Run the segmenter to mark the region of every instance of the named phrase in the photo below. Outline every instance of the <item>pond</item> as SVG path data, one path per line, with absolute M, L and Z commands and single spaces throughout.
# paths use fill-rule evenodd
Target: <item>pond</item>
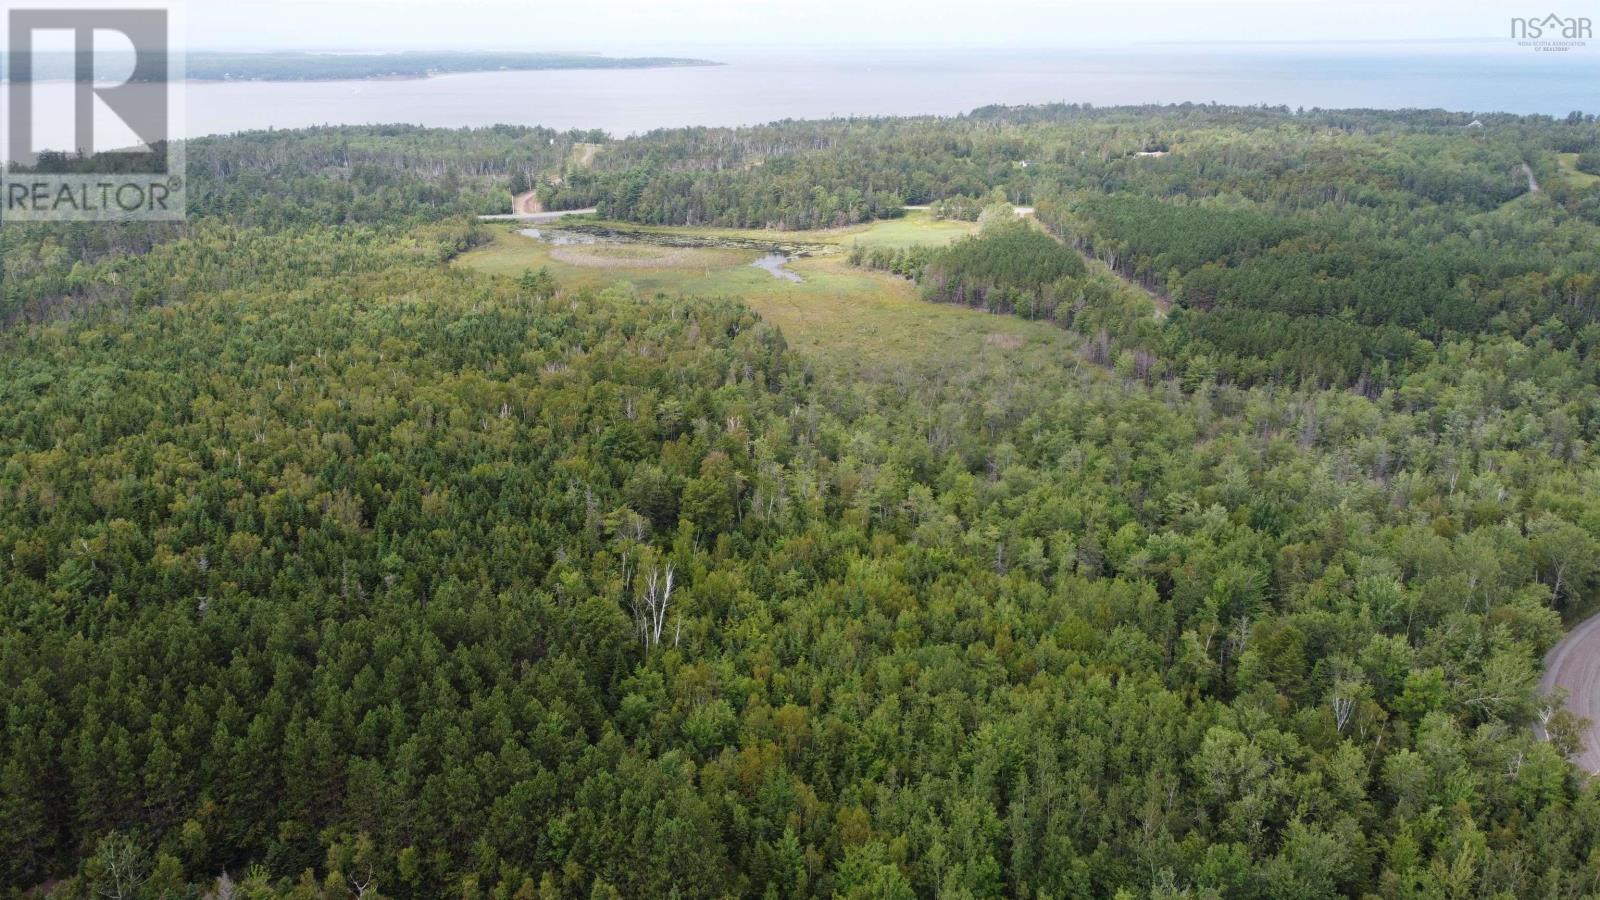
M 790 258 L 782 254 L 774 253 L 769 253 L 752 262 L 750 265 L 763 269 L 776 278 L 783 279 L 798 283 L 804 281 L 798 274 L 787 268 Z

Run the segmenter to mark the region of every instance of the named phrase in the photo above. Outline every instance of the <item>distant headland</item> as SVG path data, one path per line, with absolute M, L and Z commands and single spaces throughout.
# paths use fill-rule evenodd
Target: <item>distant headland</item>
M 183 77 L 196 81 L 322 81 L 426 78 L 432 75 L 501 71 L 666 68 L 722 65 L 712 60 L 660 56 L 620 57 L 574 52 L 426 51 L 366 52 L 273 51 L 258 52 L 193 50 L 184 55 Z M 75 67 L 72 53 L 39 53 L 34 60 L 34 80 L 70 80 Z M 97 58 L 97 72 L 115 63 L 116 53 L 106 53 Z

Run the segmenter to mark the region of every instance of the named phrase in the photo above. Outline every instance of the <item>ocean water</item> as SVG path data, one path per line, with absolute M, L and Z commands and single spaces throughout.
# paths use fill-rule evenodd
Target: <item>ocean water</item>
M 189 83 L 184 130 L 189 136 L 325 124 L 415 123 L 436 126 L 477 126 L 501 123 L 603 129 L 617 136 L 670 126 L 755 124 L 788 118 L 961 113 L 983 105 L 1063 101 L 1108 104 L 1206 102 L 1314 107 L 1442 108 L 1470 112 L 1516 112 L 1563 116 L 1572 111 L 1600 112 L 1600 45 L 1565 53 L 1541 53 L 1500 41 L 1435 44 L 1150 45 L 1119 50 L 775 53 L 706 53 L 727 65 L 697 68 L 473 73 L 411 80 Z

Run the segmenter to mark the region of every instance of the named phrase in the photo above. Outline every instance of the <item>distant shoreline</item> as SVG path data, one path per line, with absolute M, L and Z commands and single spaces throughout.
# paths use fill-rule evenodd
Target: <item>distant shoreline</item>
M 200 84 L 423 80 L 441 75 L 503 72 L 649 69 L 722 66 L 721 62 L 706 59 L 662 56 L 616 57 L 574 53 L 436 52 L 414 51 L 365 55 L 349 55 L 303 52 L 225 53 L 212 51 L 192 51 L 183 59 L 184 81 Z M 73 81 L 73 56 L 68 53 L 45 55 L 35 62 L 34 82 Z M 96 59 L 99 65 L 132 57 L 127 54 L 106 54 Z
M 631 66 L 563 68 L 491 69 L 469 69 L 410 74 L 359 76 L 339 76 L 294 78 L 272 77 L 240 77 L 236 78 L 200 77 L 185 78 L 182 83 L 203 85 L 250 84 L 309 84 L 339 82 L 401 82 L 424 81 L 446 76 L 492 74 L 512 72 L 607 71 L 649 70 L 667 68 L 690 68 L 723 66 L 728 64 L 719 62 L 700 63 L 664 66 Z M 70 79 L 49 79 L 56 82 Z M 48 80 L 40 79 L 41 83 Z
M 657 62 L 632 64 L 622 61 L 615 65 L 579 65 L 489 66 L 478 68 L 456 68 L 432 70 L 414 73 L 350 74 L 311 75 L 298 77 L 271 75 L 247 76 L 208 76 L 186 77 L 185 83 L 209 84 L 278 83 L 287 84 L 350 81 L 417 81 L 452 75 L 483 74 L 506 72 L 650 70 L 668 68 L 720 67 L 728 64 L 718 61 L 685 59 Z

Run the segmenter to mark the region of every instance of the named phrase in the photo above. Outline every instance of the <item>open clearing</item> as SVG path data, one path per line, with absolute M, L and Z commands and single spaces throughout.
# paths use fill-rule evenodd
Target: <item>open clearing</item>
M 689 235 L 704 239 L 754 240 L 765 243 L 808 242 L 832 245 L 844 250 L 853 246 L 902 248 L 917 245 L 941 246 L 978 231 L 977 223 L 936 219 L 923 207 L 908 207 L 906 215 L 900 218 L 837 228 L 801 231 L 707 227 L 653 226 L 596 219 L 585 224 L 642 234 Z M 558 211 L 544 211 L 533 193 L 526 193 L 515 197 L 511 214 L 485 214 L 477 217 L 482 221 L 522 221 L 530 223 L 548 223 L 567 217 L 589 217 L 597 213 L 595 208 Z M 1019 215 L 1031 214 L 1032 208 L 1018 207 Z
M 771 244 L 801 243 L 833 245 L 843 251 L 857 245 L 869 248 L 887 247 L 900 248 L 918 245 L 941 246 L 978 231 L 977 223 L 936 219 L 924 208 L 910 208 L 903 217 L 838 228 L 798 231 L 781 231 L 768 229 L 709 227 L 654 226 L 603 220 L 596 220 L 587 224 L 634 233 L 672 236 L 689 235 L 706 240 L 754 241 Z M 579 215 L 594 210 L 579 210 L 570 214 Z
M 935 219 L 927 211 L 909 211 L 903 218 L 886 220 L 850 231 L 842 240 L 844 246 L 859 246 L 870 249 L 883 248 L 902 248 L 918 245 L 941 246 L 978 231 L 976 223 L 950 219 Z
M 738 264 L 742 254 L 711 248 L 668 247 L 636 244 L 632 245 L 602 244 L 553 245 L 549 252 L 550 260 L 572 266 L 603 269 L 658 269 L 719 267 Z
M 1576 163 L 1579 153 L 1559 153 L 1557 157 L 1562 177 L 1571 187 L 1585 187 L 1600 181 L 1600 176 L 1580 171 L 1576 167 Z
M 600 144 L 584 142 L 578 142 L 572 146 L 570 164 L 578 169 L 587 169 L 592 165 L 595 155 L 601 148 Z
M 1052 325 L 921 300 L 913 284 L 894 276 L 849 266 L 842 252 L 791 259 L 786 266 L 804 280 L 784 281 L 751 264 L 764 254 L 755 250 L 615 244 L 552 245 L 507 229 L 497 233 L 494 242 L 457 258 L 456 266 L 508 277 L 545 267 L 567 288 L 624 286 L 645 296 L 659 293 L 738 297 L 783 331 L 790 346 L 846 377 L 878 377 L 968 364 L 972 359 L 1000 355 L 1009 363 L 1059 365 L 1072 357 L 1074 336 Z M 967 222 L 961 230 L 920 215 L 871 225 L 823 231 L 779 232 L 726 229 L 653 229 L 673 234 L 835 244 L 842 250 L 856 239 L 870 246 L 900 246 L 949 241 L 976 228 Z

